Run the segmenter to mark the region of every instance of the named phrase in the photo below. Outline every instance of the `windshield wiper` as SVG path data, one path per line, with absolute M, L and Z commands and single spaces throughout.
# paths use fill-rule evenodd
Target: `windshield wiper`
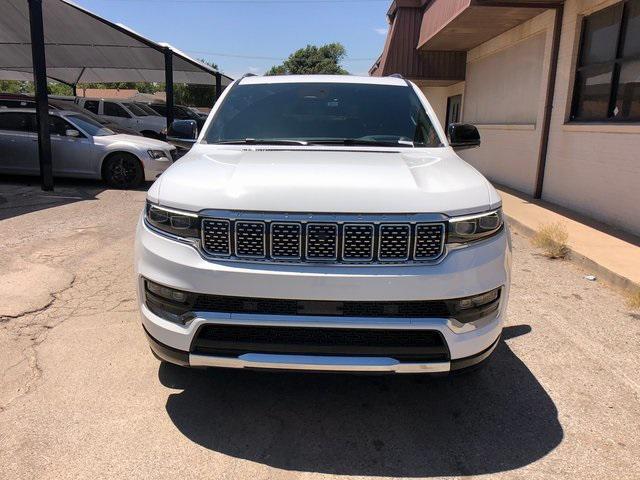
M 210 142 L 213 144 L 242 145 L 240 144 L 257 145 L 308 145 L 308 142 L 299 140 L 281 139 L 259 139 L 248 138 L 244 139 L 222 141 Z
M 384 146 L 388 147 L 407 146 L 413 147 L 415 146 L 413 142 L 406 140 L 377 140 L 369 139 L 347 138 L 342 139 L 337 139 L 315 140 L 310 143 L 312 145 L 333 145 L 356 146 Z

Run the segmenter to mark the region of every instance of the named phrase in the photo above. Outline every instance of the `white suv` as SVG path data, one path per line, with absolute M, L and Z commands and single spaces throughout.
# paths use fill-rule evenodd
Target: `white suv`
M 503 222 L 500 196 L 483 176 L 457 156 L 454 149 L 480 145 L 477 130 L 472 125 L 451 125 L 448 140 L 426 98 L 414 84 L 403 79 L 337 76 L 242 77 L 224 92 L 191 150 L 163 174 L 150 189 L 137 231 L 135 264 L 143 326 L 156 357 L 179 365 L 263 369 L 415 373 L 444 373 L 472 367 L 488 357 L 499 342 L 509 293 L 511 254 L 508 228 Z M 171 136 L 196 129 L 177 121 Z
M 166 138 L 166 118 L 150 112 L 131 101 L 110 100 L 87 98 L 77 98 L 76 103 L 83 108 L 109 121 L 141 133 L 145 137 L 163 140 Z

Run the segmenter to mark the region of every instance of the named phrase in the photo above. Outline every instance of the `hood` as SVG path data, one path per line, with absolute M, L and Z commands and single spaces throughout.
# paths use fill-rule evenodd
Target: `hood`
M 442 213 L 459 215 L 481 211 L 494 207 L 498 197 L 483 176 L 462 160 L 449 148 L 398 151 L 382 149 L 378 151 L 349 149 L 341 150 L 317 147 L 273 148 L 223 148 L 219 146 L 195 145 L 190 152 L 164 172 L 159 182 L 149 193 L 149 199 L 165 206 L 194 211 L 205 209 L 322 213 Z
M 124 142 L 128 144 L 147 149 L 152 149 L 171 150 L 175 148 L 174 146 L 163 141 L 149 138 L 142 136 L 138 136 L 123 134 L 115 134 L 117 135 L 112 135 L 100 137 L 93 137 L 97 140 L 103 140 L 107 143 Z

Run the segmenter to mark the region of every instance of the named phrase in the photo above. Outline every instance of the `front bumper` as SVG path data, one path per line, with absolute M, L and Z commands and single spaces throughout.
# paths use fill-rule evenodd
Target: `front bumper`
M 205 260 L 192 246 L 179 243 L 150 231 L 141 220 L 137 231 L 135 265 L 139 281 L 139 302 L 143 325 L 155 354 L 164 360 L 180 365 L 297 370 L 416 373 L 438 373 L 447 372 L 482 361 L 493 351 L 500 335 L 508 299 L 511 257 L 507 230 L 492 238 L 466 248 L 452 251 L 437 265 L 377 266 L 267 265 Z M 404 362 L 390 357 L 262 354 L 258 352 L 231 357 L 197 354 L 193 352 L 194 339 L 202 326 L 208 324 L 371 329 L 424 330 L 438 331 L 443 336 L 449 351 L 449 360 L 419 363 Z M 177 289 L 204 294 L 244 297 L 347 301 L 398 301 L 451 299 L 474 295 L 502 287 L 500 306 L 497 312 L 476 322 L 462 324 L 451 318 L 375 318 L 199 312 L 185 325 L 163 319 L 149 310 L 144 302 L 143 278 Z

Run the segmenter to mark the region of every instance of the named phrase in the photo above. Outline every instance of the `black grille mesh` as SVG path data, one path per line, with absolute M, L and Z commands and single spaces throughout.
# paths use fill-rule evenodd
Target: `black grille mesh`
M 337 259 L 337 224 L 307 224 L 307 250 L 306 255 L 308 259 L 325 260 Z
M 261 222 L 243 222 L 239 221 L 235 223 L 236 243 L 236 255 L 240 257 L 252 257 L 261 258 L 265 257 L 265 224 Z
M 202 221 L 203 240 L 204 248 L 208 253 L 216 255 L 230 255 L 230 222 L 227 220 L 220 220 L 206 219 Z
M 344 226 L 343 231 L 343 259 L 357 261 L 369 261 L 373 259 L 374 225 L 359 225 L 349 224 Z
M 416 227 L 415 252 L 414 259 L 431 259 L 439 256 L 442 250 L 442 245 L 444 234 L 442 225 L 432 224 L 418 224 Z
M 246 325 L 224 325 L 210 324 L 202 327 L 196 336 L 192 349 L 193 353 L 234 356 L 249 353 L 315 354 L 332 355 L 390 356 L 407 361 L 416 360 L 447 361 L 449 357 L 448 349 L 442 336 L 439 332 L 431 330 L 354 329 L 295 327 L 252 326 Z
M 409 259 L 410 229 L 410 225 L 381 225 L 380 230 L 380 237 L 379 258 L 384 261 L 401 260 Z
M 301 256 L 301 225 L 292 223 L 271 223 L 271 257 L 278 259 L 299 259 Z
M 211 295 L 198 295 L 193 307 L 194 311 L 207 311 L 225 313 L 238 313 L 286 315 L 330 316 L 353 317 L 378 317 L 411 318 L 447 317 L 451 314 L 445 302 L 437 300 L 431 301 L 402 301 L 386 302 L 364 301 L 328 301 L 260 298 Z

